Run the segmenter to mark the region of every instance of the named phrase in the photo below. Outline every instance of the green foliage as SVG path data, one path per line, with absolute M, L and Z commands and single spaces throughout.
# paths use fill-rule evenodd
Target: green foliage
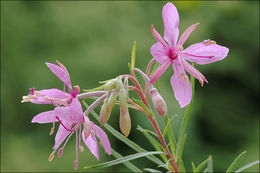
M 235 158 L 235 159 L 231 164 L 226 171 L 226 173 L 234 172 L 236 168 L 240 162 L 244 157 L 245 156 L 247 151 L 243 151 L 240 155 Z
M 121 162 L 132 171 L 138 173 L 136 172 L 141 172 L 141 170 L 134 165 L 128 161 L 124 161 L 126 162 Z M 112 147 L 112 154 L 114 157 L 118 159 L 123 158 L 123 157 L 120 153 L 116 152 Z
M 259 160 L 252 162 L 242 167 L 235 171 L 235 173 L 238 173 L 243 171 L 255 165 L 260 164 L 260 160 Z
M 123 163 L 127 161 L 133 160 L 143 157 L 156 154 L 160 154 L 163 152 L 154 151 L 153 152 L 149 152 L 137 153 L 132 155 L 126 156 L 125 157 L 110 161 L 102 163 L 95 165 L 83 167 L 86 169 L 95 168 L 103 168 L 113 166 L 117 164 L 119 164 Z

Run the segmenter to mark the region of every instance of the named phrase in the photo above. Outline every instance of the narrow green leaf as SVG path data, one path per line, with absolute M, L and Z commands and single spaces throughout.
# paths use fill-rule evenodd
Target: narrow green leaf
M 207 159 L 200 164 L 199 165 L 194 172 L 199 173 L 197 172 L 202 172 L 202 170 L 207 164 L 209 160 L 209 158 Z
M 124 143 L 137 152 L 141 153 L 142 152 L 147 152 L 147 151 L 135 143 L 124 136 L 108 124 L 106 123 L 104 126 L 104 128 L 108 130 L 111 134 Z M 146 158 L 153 162 L 157 164 L 157 165 L 161 165 L 164 164 L 163 162 L 156 157 L 152 155 L 148 156 L 145 157 L 148 157 Z M 91 113 L 95 119 L 96 119 L 99 123 L 100 121 L 99 117 L 94 110 Z M 81 102 L 87 107 L 88 107 L 87 103 L 83 101 Z
M 114 79 L 108 79 L 110 80 L 100 81 L 97 83 L 104 84 Z
M 136 159 L 150 155 L 159 154 L 163 153 L 161 152 L 153 151 L 151 152 L 137 153 L 132 155 L 126 156 L 122 158 L 117 159 L 110 161 L 102 163 L 96 165 L 88 166 L 84 167 L 84 169 L 97 168 L 103 168 L 112 166 L 123 163 L 127 161 L 133 160 Z
M 203 173 L 207 173 L 208 172 L 208 168 L 204 169 Z
M 182 157 L 182 150 L 181 152 L 178 150 L 182 149 L 183 151 L 183 145 L 184 147 L 185 140 L 183 140 L 183 139 L 185 135 L 184 135 L 187 124 L 190 114 L 194 98 L 195 90 L 195 80 L 193 76 L 191 74 L 190 79 L 190 80 L 192 87 L 192 99 L 190 103 L 187 107 L 183 118 L 179 134 L 177 145 L 176 158 L 177 156 L 176 160 L 181 159 Z
M 235 160 L 234 160 L 226 171 L 226 173 L 234 172 L 234 170 L 238 165 L 240 162 L 244 157 L 247 151 L 243 151 L 240 155 L 235 158 Z
M 168 138 L 170 142 L 170 146 L 171 154 L 172 152 L 174 159 L 175 157 L 175 155 L 174 155 L 176 151 L 176 140 L 173 132 L 172 131 L 171 122 L 169 123 L 169 118 L 167 113 L 166 116 L 164 118 L 164 122 L 166 125 L 166 127 L 168 123 L 169 125 L 169 128 L 167 127 L 164 128 L 167 129 Z M 173 115 L 173 117 L 170 119 L 174 118 L 172 119 L 176 118 L 174 117 L 176 115 Z
M 128 67 L 130 72 L 131 72 L 131 65 L 132 64 L 128 63 Z
M 184 146 L 186 139 L 186 135 L 187 137 L 186 133 L 185 133 L 182 139 L 182 141 L 178 142 L 177 146 L 176 155 L 176 159 L 178 162 L 179 164 L 179 160 L 183 159 L 182 158 L 182 155 Z
M 134 41 L 132 50 L 131 59 L 131 66 L 130 70 L 131 70 L 135 67 L 135 63 L 136 51 L 136 41 Z
M 193 162 L 191 162 L 193 173 L 195 173 L 196 169 L 196 167 Z
M 195 79 L 191 74 L 190 79 L 190 80 L 192 87 L 192 99 L 190 103 L 187 107 L 182 121 L 180 132 L 179 131 L 179 136 L 178 140 L 181 139 L 181 138 L 185 131 L 187 124 L 190 114 L 194 98 L 195 90 Z
M 208 172 L 211 173 L 213 173 L 213 160 L 211 154 L 208 159 L 209 160 L 208 163 L 207 167 L 208 165 L 207 169 L 208 167 Z
M 247 169 L 248 169 L 248 168 L 260 163 L 260 160 L 259 160 L 252 162 L 242 167 L 235 171 L 235 173 L 238 173 L 243 171 Z
M 139 99 L 132 98 L 133 102 L 140 106 L 148 115 L 152 117 L 153 115 L 142 101 L 138 100 Z
M 180 159 L 178 165 L 180 173 L 181 172 L 186 172 L 184 164 L 182 159 Z
M 152 134 L 154 136 L 158 138 L 157 134 L 147 129 L 143 129 L 142 127 L 138 125 L 137 128 L 139 130 L 143 133 L 143 132 Z
M 98 87 L 91 89 L 85 90 L 87 89 L 83 89 L 83 91 L 88 92 L 96 91 L 103 90 L 105 85 L 106 84 L 102 85 Z
M 161 171 L 149 168 L 144 168 L 145 171 L 152 173 L 163 173 Z
M 155 139 L 150 135 L 146 132 L 149 132 L 149 130 L 143 129 L 143 128 L 139 126 L 136 128 L 144 134 L 144 135 L 149 141 L 153 146 L 154 147 L 156 151 L 162 151 L 161 148 L 163 148 L 161 144 Z M 161 157 L 164 161 L 165 163 L 167 160 L 167 159 L 165 155 L 166 154 L 162 154 L 160 155 Z M 155 133 L 156 137 L 157 137 L 157 136 Z M 153 135 L 153 132 L 152 133 Z
M 169 120 L 166 119 L 169 119 L 165 116 L 167 123 L 163 132 L 163 137 L 164 137 L 167 131 L 168 133 L 171 126 L 171 124 L 173 121 L 177 116 L 177 114 L 173 115 Z
M 138 172 L 142 172 L 140 169 L 128 161 L 122 163 L 132 171 L 138 173 Z M 115 158 L 120 159 L 118 158 L 122 158 L 124 157 L 113 149 L 112 150 L 112 154 Z

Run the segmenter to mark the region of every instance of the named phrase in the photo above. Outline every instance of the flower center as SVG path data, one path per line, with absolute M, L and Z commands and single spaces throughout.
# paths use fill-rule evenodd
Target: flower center
M 168 57 L 172 60 L 176 59 L 178 55 L 176 51 L 175 50 L 175 49 L 170 48 L 168 53 Z

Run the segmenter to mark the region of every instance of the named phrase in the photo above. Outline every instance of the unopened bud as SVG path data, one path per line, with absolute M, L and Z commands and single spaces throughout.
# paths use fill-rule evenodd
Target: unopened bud
M 100 118 L 101 126 L 102 126 L 109 120 L 111 112 L 111 108 L 109 112 L 108 105 L 108 99 L 106 99 L 105 98 L 104 103 L 101 108 L 100 113 Z
M 120 110 L 120 128 L 121 132 L 125 135 L 126 138 L 129 134 L 131 129 L 131 121 L 128 109 L 128 108 L 127 106 L 126 111 L 122 111 L 121 107 Z
M 114 106 L 116 101 L 117 94 L 114 92 L 112 92 L 108 99 L 108 109 L 111 109 L 111 111 Z
M 104 89 L 107 91 L 111 91 L 116 85 L 116 80 L 114 79 L 110 81 L 105 84 Z
M 120 111 L 124 112 L 123 113 L 127 111 L 127 106 L 128 98 L 126 89 L 122 88 L 121 88 L 119 92 L 119 99 Z
M 156 109 L 157 113 L 161 115 L 161 116 L 165 116 L 167 113 L 167 106 L 165 102 L 161 96 L 156 88 L 152 88 L 150 91 L 150 95 L 155 109 Z

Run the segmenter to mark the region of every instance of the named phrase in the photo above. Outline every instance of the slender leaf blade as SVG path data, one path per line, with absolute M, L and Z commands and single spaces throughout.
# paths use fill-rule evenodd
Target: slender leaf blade
M 209 160 L 208 163 L 207 167 L 208 165 L 207 169 L 208 167 L 208 172 L 211 173 L 213 173 L 213 160 L 211 154 L 208 159 Z
M 135 66 L 136 50 L 136 41 L 134 41 L 132 50 L 131 59 L 131 66 L 130 70 L 132 70 Z
M 112 166 L 123 163 L 127 161 L 133 160 L 136 159 L 150 155 L 159 154 L 163 153 L 162 152 L 154 151 L 150 152 L 146 152 L 138 153 L 131 155 L 126 156 L 122 158 L 117 159 L 110 161 L 102 163 L 96 165 L 88 166 L 84 167 L 84 169 L 97 168 L 103 168 Z
M 124 165 L 132 171 L 136 173 L 141 172 L 142 172 L 140 169 L 130 162 L 128 161 L 122 163 L 124 164 Z M 124 157 L 113 149 L 112 150 L 112 154 L 115 158 L 120 159 L 118 158 L 122 158 Z
M 202 170 L 207 164 L 209 160 L 209 158 L 208 158 L 200 164 L 198 166 L 195 170 L 196 171 L 193 171 L 197 173 L 202 172 Z
M 259 160 L 252 162 L 242 167 L 235 171 L 235 173 L 238 173 L 243 171 L 257 164 L 260 164 L 260 160 Z
M 163 173 L 161 171 L 149 168 L 144 168 L 145 171 L 152 173 Z
M 193 173 L 195 173 L 196 169 L 196 167 L 193 162 L 191 162 Z
M 235 160 L 234 160 L 226 171 L 226 173 L 234 172 L 234 170 L 238 165 L 240 162 L 244 157 L 247 151 L 243 151 L 240 155 L 235 158 Z

